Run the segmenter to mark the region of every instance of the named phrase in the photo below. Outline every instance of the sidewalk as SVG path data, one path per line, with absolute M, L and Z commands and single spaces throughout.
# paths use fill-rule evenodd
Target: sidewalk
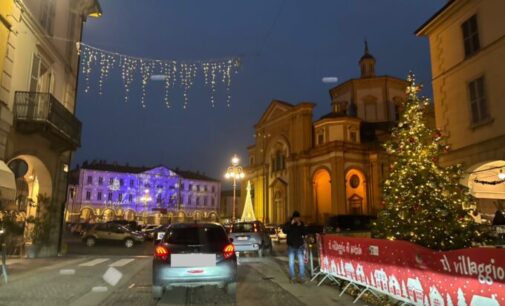
M 267 257 L 263 259 L 262 263 L 242 259 L 245 265 L 246 261 L 248 265 L 268 279 L 275 283 L 306 305 L 323 306 L 323 305 L 344 306 L 352 305 L 363 306 L 368 304 L 359 301 L 354 304 L 353 303 L 354 298 L 346 294 L 339 297 L 340 292 L 336 287 L 323 284 L 318 288 L 316 282 L 308 282 L 304 285 L 300 284 L 290 284 L 287 268 L 287 263 L 283 259 L 272 257 Z

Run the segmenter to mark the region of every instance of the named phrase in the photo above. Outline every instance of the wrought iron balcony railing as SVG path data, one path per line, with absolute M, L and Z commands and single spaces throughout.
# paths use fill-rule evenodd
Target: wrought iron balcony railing
M 82 123 L 55 98 L 55 97 L 48 93 L 32 92 L 16 92 L 15 97 L 15 101 L 14 114 L 16 122 L 16 128 L 23 132 L 45 132 L 49 131 L 52 136 L 55 135 L 69 145 L 71 149 L 75 149 L 80 146 L 81 128 Z M 41 125 L 44 128 L 40 129 Z

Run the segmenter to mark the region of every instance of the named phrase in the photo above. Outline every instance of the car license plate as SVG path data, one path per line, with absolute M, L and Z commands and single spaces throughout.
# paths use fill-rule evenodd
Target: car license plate
M 240 236 L 236 239 L 239 240 L 248 240 L 248 237 L 246 236 Z
M 165 232 L 158 232 L 157 235 L 157 239 L 155 240 L 159 240 L 163 239 Z
M 216 266 L 216 254 L 171 254 L 171 267 L 201 267 Z

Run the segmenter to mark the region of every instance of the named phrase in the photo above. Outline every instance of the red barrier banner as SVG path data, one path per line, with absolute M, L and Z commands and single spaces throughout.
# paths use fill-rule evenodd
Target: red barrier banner
M 321 271 L 389 295 L 397 299 L 414 305 L 431 306 L 505 306 L 505 249 L 489 248 L 473 248 L 442 252 L 435 251 L 404 241 L 394 241 L 377 239 L 345 237 L 336 235 L 320 235 L 319 240 Z

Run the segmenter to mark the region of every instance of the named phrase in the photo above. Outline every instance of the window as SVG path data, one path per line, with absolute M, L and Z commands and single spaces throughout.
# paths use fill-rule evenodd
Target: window
M 31 92 L 37 92 L 52 93 L 54 88 L 54 77 L 51 72 L 48 65 L 38 56 L 34 54 L 33 56 L 29 87 Z
M 114 181 L 115 180 L 111 177 L 109 180 L 109 185 L 113 185 Z
M 324 136 L 321 132 L 321 134 L 318 134 L 318 139 L 317 137 L 318 141 L 317 139 L 318 142 L 318 145 L 322 145 L 324 142 Z
M 100 201 L 102 200 L 102 193 L 100 190 L 97 194 L 97 200 Z
M 120 186 L 124 186 L 124 179 L 120 179 Z
M 157 204 L 161 204 L 162 202 L 162 196 L 163 195 L 159 194 L 157 196 L 157 202 L 156 200 Z
M 55 17 L 55 0 L 45 0 L 47 1 L 42 1 L 40 2 L 41 4 L 39 20 L 41 26 L 46 30 L 48 34 L 52 36 L 53 34 L 53 28 Z
M 474 15 L 468 19 L 461 25 L 463 37 L 464 47 L 465 53 L 465 57 L 468 57 L 474 54 L 480 50 L 480 47 L 478 31 L 477 19 L 476 15 Z
M 188 189 L 189 190 L 191 191 L 192 189 L 192 184 L 189 184 Z
M 112 201 L 113 197 L 113 196 L 112 192 L 109 192 L 108 195 L 108 201 Z
M 132 179 L 130 179 L 130 187 L 134 187 L 134 180 Z
M 122 202 L 123 198 L 123 194 L 121 193 L 119 193 L 118 196 L 118 202 Z
M 212 186 L 212 192 L 215 192 L 215 186 Z
M 350 132 L 350 138 L 351 142 L 355 142 L 353 143 L 357 142 L 357 137 L 356 132 L 352 131 L 354 132 Z
M 128 196 L 128 200 L 131 204 L 132 200 L 133 202 L 133 198 L 132 194 L 129 194 Z
M 487 103 L 485 94 L 485 90 L 484 77 L 479 78 L 469 83 L 470 104 L 471 108 L 472 119 L 472 123 L 477 123 L 489 118 L 489 115 L 487 107 Z
M 377 121 L 377 104 L 374 102 L 369 102 L 365 103 L 365 117 L 367 121 L 373 122 Z
M 103 177 L 99 177 L 98 179 L 98 183 L 99 185 L 103 185 Z
M 91 193 L 92 192 L 88 191 L 86 193 L 86 200 L 88 200 L 88 202 L 91 198 Z
M 88 176 L 87 179 L 87 183 L 88 185 L 92 184 L 92 176 Z
M 180 185 L 180 189 L 183 190 L 184 190 L 184 186 L 185 188 L 184 183 L 181 183 Z
M 200 205 L 200 197 L 196 197 L 196 205 Z
M 204 197 L 203 200 L 203 205 L 206 206 L 207 206 L 207 197 Z

